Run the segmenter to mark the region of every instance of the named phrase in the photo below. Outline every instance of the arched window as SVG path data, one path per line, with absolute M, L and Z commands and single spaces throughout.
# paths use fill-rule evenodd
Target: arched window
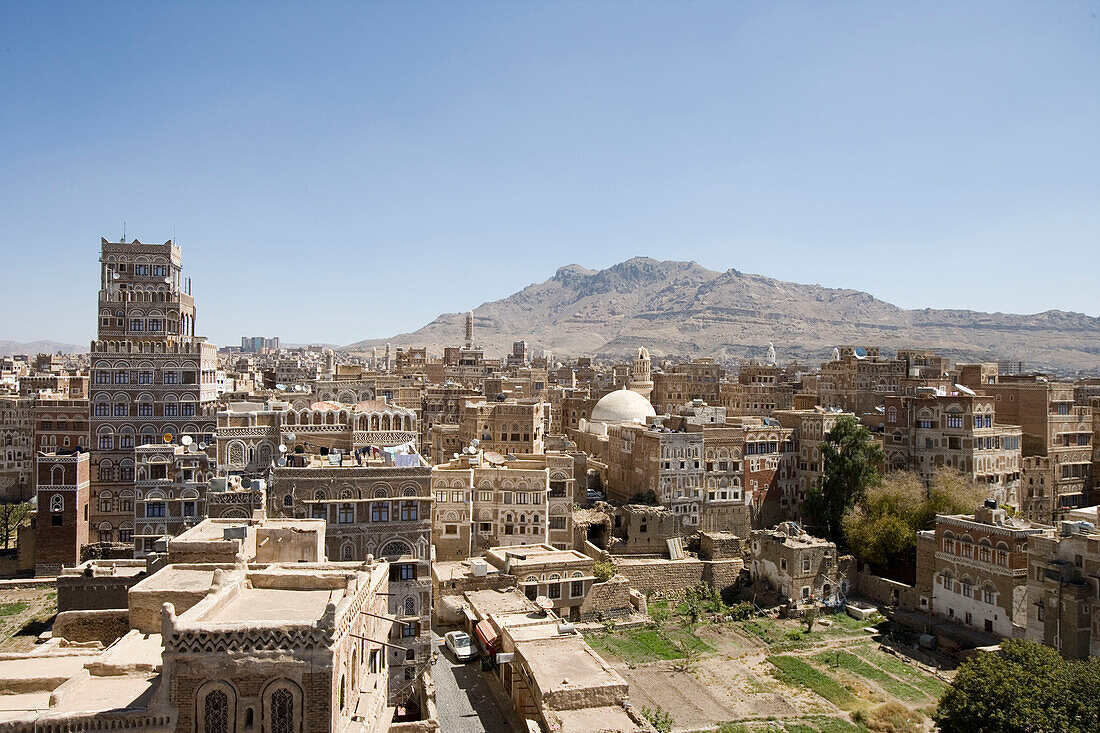
M 289 680 L 279 680 L 269 685 L 264 695 L 265 719 L 266 724 L 263 729 L 266 733 L 301 733 L 301 715 L 302 701 L 300 689 Z
M 50 500 L 50 511 L 53 513 L 59 513 L 63 512 L 64 506 L 64 497 L 60 494 L 54 494 Z
M 383 557 L 410 555 L 411 553 L 411 549 L 406 543 L 399 541 L 393 541 L 384 546 L 380 554 Z
M 283 496 L 283 507 L 291 507 L 293 504 L 293 495 L 289 492 Z
M 230 729 L 229 710 L 229 699 L 225 692 L 219 689 L 213 689 L 205 695 L 203 706 L 203 724 L 202 729 L 203 733 L 229 733 Z

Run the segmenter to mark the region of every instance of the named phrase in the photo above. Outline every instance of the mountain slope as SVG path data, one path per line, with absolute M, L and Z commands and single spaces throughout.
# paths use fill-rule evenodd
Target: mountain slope
M 474 310 L 475 340 L 492 356 L 508 352 L 513 341 L 523 339 L 535 350 L 547 349 L 560 356 L 592 355 L 624 357 L 643 344 L 656 356 L 714 356 L 720 359 L 762 356 L 769 341 L 776 345 L 781 361 L 800 359 L 815 361 L 827 358 L 833 347 L 845 343 L 877 344 L 891 350 L 909 347 L 932 347 L 961 361 L 1019 359 L 1036 368 L 1094 369 L 1100 366 L 1100 318 L 1055 310 L 1026 315 L 935 309 L 905 310 L 858 291 L 787 282 L 733 270 L 714 272 L 694 263 L 635 258 L 597 272 L 572 264 L 561 268 L 549 280 L 529 286 L 507 298 L 483 304 Z M 435 353 L 462 340 L 465 314 L 448 312 L 413 333 L 358 342 L 345 348 L 354 351 L 390 343 L 394 346 L 425 346 Z
M 15 354 L 27 354 L 34 355 L 40 353 L 83 353 L 87 351 L 87 345 L 81 346 L 52 341 L 19 342 L 0 340 L 0 356 L 9 356 Z

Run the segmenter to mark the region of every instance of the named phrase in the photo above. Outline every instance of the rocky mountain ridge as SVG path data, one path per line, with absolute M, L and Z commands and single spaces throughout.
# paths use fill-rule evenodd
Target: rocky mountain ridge
M 661 261 L 637 257 L 602 270 L 591 270 L 575 264 L 562 267 L 548 280 L 530 285 L 507 298 L 483 304 L 474 309 L 475 340 L 493 357 L 508 352 L 514 340 L 525 339 L 534 351 L 547 350 L 558 356 L 625 357 L 642 344 L 656 357 L 714 356 L 720 360 L 763 356 L 769 342 L 775 342 L 781 362 L 798 359 L 812 363 L 827 359 L 834 346 L 847 343 L 878 345 L 891 352 L 899 348 L 933 348 L 960 361 L 1020 359 L 1030 368 L 1065 371 L 1100 370 L 1100 318 L 1057 310 L 1027 315 L 944 309 L 905 310 L 860 291 L 788 282 L 731 269 L 724 272 L 711 271 L 694 262 Z M 425 346 L 435 354 L 462 341 L 465 313 L 446 313 L 415 332 L 354 343 L 347 350 L 368 350 L 373 346 Z

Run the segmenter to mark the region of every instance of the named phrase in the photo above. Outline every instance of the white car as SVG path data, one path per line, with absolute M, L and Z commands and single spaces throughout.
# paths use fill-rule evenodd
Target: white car
M 453 631 L 445 634 L 444 639 L 446 647 L 452 652 L 457 660 L 461 662 L 468 661 L 478 656 L 478 652 L 474 645 L 472 640 L 466 633 L 459 631 Z

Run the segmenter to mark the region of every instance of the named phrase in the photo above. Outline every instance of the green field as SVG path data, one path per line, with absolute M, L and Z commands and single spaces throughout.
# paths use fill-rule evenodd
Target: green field
M 784 683 L 804 687 L 814 692 L 825 699 L 842 708 L 850 707 L 855 703 L 856 697 L 832 677 L 817 669 L 798 657 L 779 655 L 766 658 L 777 670 L 777 678 Z
M 850 649 L 866 660 L 895 676 L 903 679 L 912 686 L 938 700 L 946 689 L 946 685 L 938 679 L 929 676 L 913 666 L 888 654 L 884 653 L 865 645 L 859 645 Z
M 814 661 L 824 667 L 831 668 L 840 668 L 878 684 L 888 693 L 898 699 L 909 702 L 927 702 L 925 694 L 911 686 L 892 677 L 877 667 L 847 651 L 830 651 L 820 653 L 812 657 Z
M 628 663 L 637 664 L 660 660 L 675 660 L 683 657 L 682 648 L 690 648 L 702 653 L 714 651 L 713 647 L 692 634 L 690 629 L 673 627 L 665 628 L 640 627 L 617 630 L 611 633 L 598 633 L 587 636 L 586 641 L 595 649 L 615 656 Z

